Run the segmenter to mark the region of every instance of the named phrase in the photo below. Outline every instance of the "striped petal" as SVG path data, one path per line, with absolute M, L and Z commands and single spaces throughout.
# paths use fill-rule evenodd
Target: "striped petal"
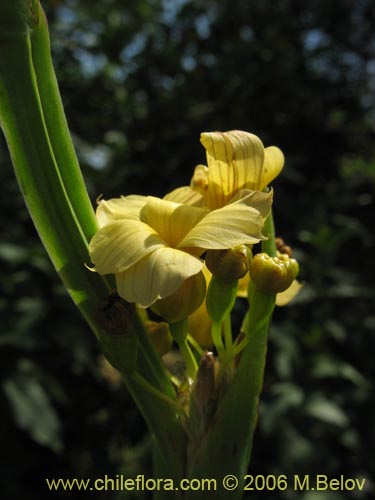
M 186 279 L 200 272 L 203 266 L 202 261 L 184 252 L 174 249 L 165 247 L 158 249 L 146 256 L 126 271 L 116 274 L 116 284 L 119 295 L 129 302 L 135 302 L 139 304 L 143 307 L 148 307 L 155 302 L 172 294 L 181 286 Z
M 230 200 L 230 204 L 239 203 L 246 205 L 255 209 L 260 213 L 263 219 L 267 218 L 270 212 L 271 207 L 273 198 L 273 190 L 271 189 L 268 193 L 264 193 L 259 191 L 243 190 L 240 191 Z
M 211 209 L 219 208 L 227 204 L 237 191 L 243 189 L 259 190 L 263 173 L 264 151 L 264 146 L 258 137 L 250 133 L 239 131 L 232 131 L 224 133 L 218 132 L 201 134 L 201 142 L 205 148 L 207 153 L 208 173 L 209 177 L 206 202 L 207 206 Z
M 125 270 L 136 263 L 146 255 L 166 245 L 156 232 L 146 224 L 142 222 L 134 220 L 118 220 L 101 228 L 93 237 L 89 245 L 90 258 L 94 265 L 97 272 L 101 274 L 106 274 L 119 272 Z
M 189 186 L 185 186 L 183 187 L 177 188 L 163 197 L 164 200 L 192 206 L 200 206 L 204 205 L 204 196 L 199 192 Z
M 226 249 L 243 244 L 254 244 L 265 238 L 261 232 L 263 225 L 263 220 L 261 214 L 255 209 L 240 203 L 234 203 L 210 212 L 194 227 L 189 232 L 179 244 L 179 248 L 184 248 L 194 247 L 202 249 Z

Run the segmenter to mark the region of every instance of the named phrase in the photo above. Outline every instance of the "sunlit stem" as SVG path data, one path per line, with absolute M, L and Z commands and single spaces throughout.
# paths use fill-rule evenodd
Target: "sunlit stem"
M 191 349 L 187 339 L 188 331 L 188 323 L 186 318 L 182 320 L 171 324 L 170 323 L 170 328 L 171 334 L 173 338 L 177 344 L 186 366 L 187 375 L 190 380 L 195 380 L 196 375 L 198 367 L 196 359 Z
M 234 344 L 231 349 L 226 351 L 226 353 L 225 357 L 220 365 L 220 367 L 217 379 L 219 384 L 219 382 L 223 376 L 228 366 L 243 350 L 247 345 L 249 340 L 248 337 L 244 337 L 239 344 Z
M 275 233 L 275 229 L 272 208 L 270 213 L 267 219 L 266 219 L 263 231 L 264 235 L 269 239 L 262 241 L 262 251 L 268 254 L 269 256 L 274 257 L 276 256 Z
M 208 289 L 206 299 L 206 305 L 208 314 L 212 322 L 211 332 L 213 341 L 219 357 L 222 361 L 225 357 L 226 349 L 231 348 L 232 344 L 230 321 L 230 314 L 236 299 L 238 287 L 238 280 L 227 282 L 220 281 L 214 274 L 211 279 Z M 222 330 L 224 328 L 225 347 L 222 336 Z
M 189 344 L 193 347 L 199 356 L 200 357 L 203 355 L 204 351 L 199 344 L 191 334 L 188 334 L 187 336 L 187 340 Z
M 227 351 L 232 349 L 233 341 L 232 335 L 231 318 L 230 314 L 228 314 L 225 318 L 223 322 L 223 330 L 224 334 L 225 346 Z
M 221 359 L 223 359 L 225 355 L 225 347 L 223 342 L 222 333 L 222 323 L 213 321 L 212 324 L 211 333 L 213 341 L 219 357 Z

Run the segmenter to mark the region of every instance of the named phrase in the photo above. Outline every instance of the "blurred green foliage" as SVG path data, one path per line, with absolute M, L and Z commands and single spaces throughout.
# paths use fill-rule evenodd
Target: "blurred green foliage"
M 375 71 L 371 0 L 344 0 L 300 2 L 287 0 L 277 2 L 230 0 L 139 0 L 135 1 L 47 0 L 43 3 L 49 19 L 54 61 L 71 130 L 92 200 L 102 193 L 105 198 L 133 193 L 162 195 L 177 186 L 188 183 L 195 164 L 206 162 L 199 138 L 201 131 L 240 129 L 258 134 L 266 145 L 277 144 L 287 156 L 283 175 L 274 182 L 276 231 L 292 246 L 299 261 L 305 286 L 293 306 L 277 310 L 271 334 L 267 370 L 250 472 L 254 474 L 320 474 L 368 478 L 374 470 L 374 371 L 373 234 L 371 230 L 374 176 L 371 111 Z M 51 498 L 44 481 L 46 477 L 99 477 L 142 473 L 152 477 L 150 457 L 151 444 L 144 423 L 125 389 L 105 372 L 95 340 L 64 291 L 45 254 L 23 204 L 2 137 L 0 153 L 1 210 L 0 257 L 1 484 L 6 500 Z M 340 492 L 278 492 L 279 499 L 300 498 L 305 500 L 342 498 Z M 53 493 L 56 498 L 78 497 L 78 492 Z M 365 498 L 366 494 L 348 492 L 345 498 Z M 108 492 L 104 498 L 116 500 L 122 495 Z M 262 492 L 262 499 L 275 498 L 273 492 Z M 130 495 L 125 498 L 146 498 L 146 494 Z

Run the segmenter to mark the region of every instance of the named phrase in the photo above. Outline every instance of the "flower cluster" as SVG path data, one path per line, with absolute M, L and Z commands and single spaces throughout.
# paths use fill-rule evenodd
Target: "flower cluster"
M 162 199 L 151 196 L 127 196 L 109 200 L 99 200 L 96 213 L 99 229 L 90 242 L 89 251 L 96 273 L 115 275 L 118 294 L 127 301 L 136 303 L 143 307 L 157 306 L 159 301 L 164 300 L 183 289 L 186 294 L 186 283 L 192 283 L 192 288 L 205 287 L 203 255 L 209 250 L 224 250 L 243 245 L 254 245 L 264 238 L 262 231 L 265 220 L 269 214 L 272 202 L 272 191 L 261 192 L 280 172 L 284 163 L 283 153 L 274 146 L 265 148 L 257 136 L 243 131 L 202 133 L 201 141 L 207 152 L 207 166 L 200 165 L 196 167 L 190 186 L 177 188 Z M 197 289 L 190 294 L 201 299 L 195 301 L 193 309 L 197 309 L 204 298 L 205 293 Z

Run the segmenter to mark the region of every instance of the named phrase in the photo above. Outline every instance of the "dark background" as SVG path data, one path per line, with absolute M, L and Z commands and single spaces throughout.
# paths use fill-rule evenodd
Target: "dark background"
M 370 0 L 318 0 L 304 1 L 224 0 L 220 1 L 114 0 L 44 1 L 50 24 L 54 62 L 67 115 L 92 201 L 102 192 L 105 198 L 134 193 L 160 195 L 189 182 L 194 165 L 206 162 L 199 138 L 201 131 L 240 129 L 256 133 L 266 145 L 277 144 L 285 153 L 287 163 L 281 176 L 274 182 L 276 231 L 293 246 L 305 286 L 293 306 L 277 310 L 270 338 L 268 362 L 250 473 L 268 475 L 325 474 L 331 477 L 369 478 L 374 471 L 374 422 L 373 379 L 374 339 L 372 198 L 374 178 L 371 121 L 374 76 L 373 13 Z M 151 443 L 146 427 L 125 389 L 106 373 L 94 338 L 65 293 L 39 241 L 19 193 L 3 138 L 1 138 L 0 161 L 1 201 L 0 224 L 0 356 L 1 390 L 0 394 L 1 488 L 5 499 L 86 498 L 94 494 L 47 491 L 45 477 L 99 477 L 142 473 L 152 478 L 150 455 Z M 366 498 L 362 493 L 298 492 L 277 492 L 277 498 L 323 499 Z M 107 492 L 94 497 L 118 500 L 124 494 Z M 276 492 L 258 492 L 256 498 L 273 499 Z M 143 493 L 125 498 L 147 498 Z

